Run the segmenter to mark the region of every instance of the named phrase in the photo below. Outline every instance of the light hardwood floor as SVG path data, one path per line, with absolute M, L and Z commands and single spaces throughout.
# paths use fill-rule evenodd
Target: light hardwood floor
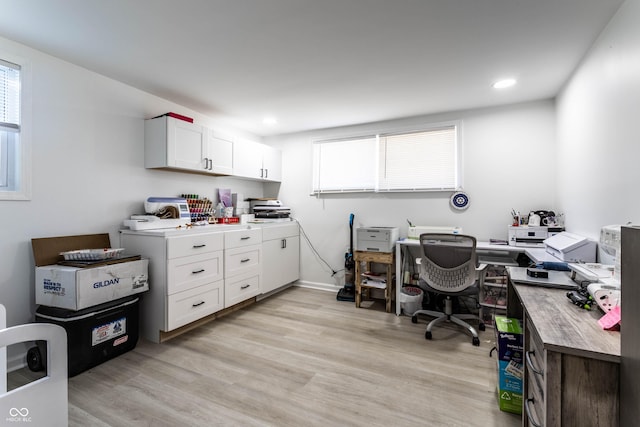
M 295 287 L 221 318 L 162 344 L 154 344 L 141 339 L 135 349 L 69 380 L 69 426 L 436 426 L 520 426 L 520 416 L 501 412 L 496 403 L 496 359 L 488 354 L 493 345 L 493 330 L 481 333 L 481 347 L 473 347 L 470 337 L 457 328 L 434 329 L 432 342 L 424 339 L 425 323 L 412 324 L 410 318 L 385 313 L 382 301 L 362 303 L 364 308 L 356 309 L 353 303 L 336 301 L 334 293 Z

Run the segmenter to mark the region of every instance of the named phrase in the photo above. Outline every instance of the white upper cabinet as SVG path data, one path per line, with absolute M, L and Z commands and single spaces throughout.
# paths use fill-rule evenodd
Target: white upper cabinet
M 235 176 L 265 181 L 273 181 L 277 182 L 281 181 L 282 175 L 282 156 L 281 151 L 267 145 L 247 140 L 235 140 L 233 146 L 233 175 Z
M 230 138 L 226 138 L 202 126 L 168 116 L 145 120 L 145 168 L 159 168 L 176 169 L 207 174 L 228 175 L 232 173 L 233 157 L 233 142 Z
M 217 174 L 231 175 L 233 171 L 233 139 L 227 136 L 223 135 L 211 130 L 208 130 L 207 135 L 207 145 L 205 155 L 206 162 L 209 162 L 210 171 Z

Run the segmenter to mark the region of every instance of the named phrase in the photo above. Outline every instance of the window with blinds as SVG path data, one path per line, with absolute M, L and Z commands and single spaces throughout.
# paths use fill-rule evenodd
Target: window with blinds
M 459 127 L 458 123 L 447 123 L 417 131 L 380 134 L 354 138 L 315 142 L 313 149 L 314 160 L 313 181 L 313 193 L 361 192 L 400 192 L 454 190 L 461 186 L 461 169 Z
M 25 198 L 25 178 L 26 169 L 24 160 L 25 152 L 21 139 L 21 66 L 4 60 L 0 59 L 0 199 Z

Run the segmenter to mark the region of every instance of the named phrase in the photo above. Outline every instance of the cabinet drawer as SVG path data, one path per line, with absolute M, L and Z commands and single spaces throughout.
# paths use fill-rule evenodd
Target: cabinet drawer
M 192 256 L 173 259 L 168 260 L 167 267 L 167 294 L 169 295 L 219 280 L 224 279 L 223 270 L 223 250 L 215 252 Z
M 167 258 L 170 259 L 187 256 L 223 250 L 224 246 L 223 233 L 210 233 L 206 234 L 197 234 L 174 237 L 167 239 Z
M 233 305 L 260 294 L 260 274 L 251 272 L 252 273 L 243 274 L 233 278 L 225 280 L 225 307 L 229 307 Z
M 263 243 L 262 242 L 262 229 L 248 229 L 244 230 L 229 231 L 224 233 L 224 241 L 225 249 L 229 249 L 249 246 Z
M 277 239 L 281 239 L 289 237 L 298 236 L 299 234 L 299 225 L 295 222 L 290 224 L 285 225 L 271 226 L 265 226 L 262 231 L 262 240 L 264 241 Z
M 239 274 L 246 273 L 257 270 L 259 273 L 262 254 L 262 245 L 255 245 L 253 246 L 245 247 L 225 250 L 225 277 L 231 277 Z
M 544 401 L 542 397 L 536 393 L 532 393 L 524 399 L 524 412 L 523 417 L 525 426 L 544 426 L 545 424 L 544 413 L 545 409 L 545 405 Z
M 224 296 L 224 281 L 221 280 L 216 282 L 201 286 L 178 293 L 169 296 L 167 304 L 167 326 L 169 331 L 216 312 L 223 308 Z

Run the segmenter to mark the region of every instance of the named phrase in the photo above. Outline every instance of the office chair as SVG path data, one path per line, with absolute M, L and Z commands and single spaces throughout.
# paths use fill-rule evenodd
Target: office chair
M 432 327 L 444 321 L 450 321 L 464 327 L 471 333 L 473 345 L 479 346 L 479 339 L 477 331 L 464 320 L 471 319 L 479 320 L 478 330 L 485 331 L 485 325 L 478 316 L 470 314 L 453 314 L 453 298 L 460 296 L 478 296 L 480 287 L 484 281 L 487 264 L 477 265 L 476 246 L 476 239 L 469 235 L 428 233 L 420 235 L 421 258 L 415 259 L 419 266 L 419 286 L 429 292 L 446 296 L 444 312 L 428 310 L 417 310 L 412 317 L 412 322 L 417 323 L 418 315 L 422 314 L 437 318 L 429 322 L 425 335 L 425 339 L 432 339 Z

